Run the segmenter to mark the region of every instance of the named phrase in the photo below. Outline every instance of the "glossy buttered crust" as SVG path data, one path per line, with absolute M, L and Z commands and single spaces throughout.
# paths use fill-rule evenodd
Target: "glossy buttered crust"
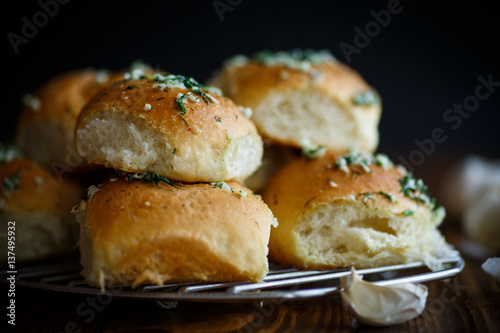
M 55 161 L 64 163 L 68 152 L 74 152 L 73 137 L 74 129 L 78 115 L 85 104 L 93 95 L 110 83 L 124 78 L 124 73 L 113 73 L 89 68 L 61 73 L 44 83 L 35 91 L 31 100 L 24 106 L 17 123 L 16 144 L 25 154 L 44 166 L 48 166 Z
M 393 202 L 383 195 L 378 194 L 366 202 L 368 207 L 372 207 L 395 214 L 400 213 L 408 209 L 418 209 L 429 213 L 429 208 L 422 205 L 418 205 L 415 201 L 405 196 L 401 191 L 401 185 L 398 180 L 404 177 L 406 171 L 399 167 L 390 167 L 386 169 L 377 165 L 370 165 L 371 172 L 366 172 L 361 166 L 349 166 L 348 174 L 338 168 L 335 163 L 342 154 L 328 153 L 323 157 L 311 160 L 301 157 L 284 167 L 270 182 L 263 194 L 263 199 L 275 211 L 279 211 L 279 215 L 297 216 L 320 205 L 339 200 L 352 200 L 352 194 L 361 204 L 365 197 L 362 193 L 383 192 L 393 194 L 397 202 Z
M 133 180 L 129 183 L 123 178 L 103 184 L 87 203 L 81 203 L 77 216 L 81 230 L 80 251 L 82 255 L 83 274 L 89 284 L 99 286 L 151 283 L 160 284 L 169 281 L 261 281 L 267 273 L 268 265 L 267 261 L 268 243 L 272 214 L 267 205 L 245 188 L 235 182 L 228 182 L 235 193 L 207 184 L 179 184 L 173 186 L 161 181 L 158 185 L 140 180 Z M 247 191 L 247 195 L 241 196 L 239 191 Z
M 324 104 L 318 101 L 318 95 L 328 100 L 327 104 L 335 103 L 342 111 L 348 123 L 338 125 L 364 129 L 354 131 L 350 136 L 351 144 L 356 142 L 357 148 L 367 151 L 374 151 L 378 144 L 378 125 L 381 113 L 381 105 L 377 103 L 370 105 L 354 105 L 353 100 L 353 95 L 375 89 L 368 85 L 362 76 L 350 67 L 338 61 L 326 61 L 320 64 L 313 64 L 310 70 L 306 71 L 289 68 L 283 65 L 266 65 L 250 60 L 243 65 L 225 65 L 208 83 L 223 89 L 224 93 L 238 104 L 252 108 L 254 112 L 253 120 L 264 139 L 272 142 L 301 148 L 301 136 L 294 130 L 287 131 L 286 126 L 277 132 L 268 127 L 269 120 L 275 121 L 273 108 L 284 108 L 279 113 L 282 119 L 277 121 L 297 122 L 296 128 L 308 118 L 325 118 L 323 122 L 319 121 L 310 131 L 322 132 L 328 130 L 331 115 L 325 113 Z M 298 96 L 293 103 L 302 105 L 304 112 L 299 116 L 287 117 L 287 106 L 275 105 L 271 107 L 265 105 L 281 94 L 294 95 Z M 339 145 L 334 139 L 324 137 L 320 139 L 310 140 L 316 144 L 325 145 L 338 150 L 349 149 L 348 145 Z M 313 137 L 310 133 L 303 136 Z
M 373 267 L 422 260 L 433 261 L 436 255 L 449 254 L 450 248 L 436 229 L 444 216 L 432 211 L 426 206 L 406 196 L 399 181 L 407 174 L 402 167 L 392 166 L 386 169 L 377 165 L 370 165 L 371 173 L 358 166 L 349 166 L 349 173 L 342 171 L 334 164 L 341 155 L 328 153 L 324 156 L 314 160 L 299 158 L 283 168 L 270 182 L 263 194 L 263 198 L 279 221 L 279 227 L 272 230 L 269 245 L 271 260 L 282 265 L 311 269 L 327 269 L 352 266 L 361 267 Z M 406 216 L 405 212 L 412 212 Z
M 243 180 L 255 171 L 261 163 L 263 151 L 263 143 L 253 123 L 243 115 L 237 106 L 228 98 L 211 94 L 212 98 L 208 103 L 200 96 L 192 94 L 200 99 L 197 103 L 186 97 L 184 105 L 186 112 L 182 112 L 176 100 L 180 94 L 192 93 L 191 89 L 171 88 L 163 90 L 154 86 L 157 82 L 147 79 L 125 80 L 112 85 L 98 93 L 84 108 L 78 120 L 75 131 L 75 140 L 78 151 L 87 161 L 130 172 L 154 172 L 171 179 L 188 182 L 207 181 L 222 181 L 232 179 Z M 93 133 L 95 127 L 89 128 L 89 124 L 97 120 L 108 120 L 118 130 L 102 134 L 97 140 Z M 139 132 L 134 144 L 140 141 L 141 147 L 131 147 L 131 143 L 126 142 L 127 134 L 123 132 L 123 142 L 115 138 L 126 126 L 131 126 Z M 110 156 L 115 155 L 119 156 L 123 150 L 130 150 L 133 156 L 126 161 Z M 151 151 L 156 157 L 149 159 L 140 156 L 145 151 Z M 112 150 L 113 154 L 101 154 L 104 149 Z

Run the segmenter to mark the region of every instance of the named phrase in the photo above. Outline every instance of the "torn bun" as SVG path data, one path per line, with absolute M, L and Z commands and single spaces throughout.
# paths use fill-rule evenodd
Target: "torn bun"
M 263 143 L 253 123 L 245 117 L 238 107 L 229 99 L 220 95 L 218 90 L 200 85 L 193 79 L 178 75 L 169 75 L 155 74 L 147 76 L 132 77 L 112 85 L 100 91 L 84 108 L 77 122 L 75 134 L 75 141 L 78 153 L 89 162 L 120 170 L 139 173 L 146 172 L 157 173 L 170 179 L 187 182 L 203 182 L 223 181 L 233 179 L 243 181 L 260 166 L 263 152 Z
M 291 52 L 261 52 L 252 57 L 236 56 L 226 61 L 223 67 L 208 83 L 220 88 L 237 103 L 253 110 L 253 120 L 263 138 L 275 143 L 301 148 L 304 144 L 322 145 L 337 151 L 347 150 L 353 147 L 370 152 L 375 151 L 379 142 L 378 128 L 381 112 L 381 104 L 379 95 L 356 71 L 335 59 L 329 52 L 323 51 L 319 52 L 296 50 Z
M 446 214 L 428 195 L 426 186 L 401 167 L 395 166 L 383 155 L 372 155 L 359 152 L 341 155 L 328 152 L 323 157 L 312 160 L 300 158 L 286 166 L 273 178 L 263 194 L 263 198 L 278 219 L 279 227 L 271 231 L 270 246 L 270 259 L 279 264 L 308 269 L 325 269 L 351 267 L 362 268 L 406 263 L 423 260 L 431 267 L 438 267 L 437 257 L 450 255 L 451 249 L 437 229 Z

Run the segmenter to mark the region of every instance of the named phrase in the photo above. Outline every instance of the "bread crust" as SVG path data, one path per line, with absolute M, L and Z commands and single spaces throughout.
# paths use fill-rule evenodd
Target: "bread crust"
M 78 202 L 83 191 L 80 187 L 69 181 L 60 182 L 56 179 L 43 168 L 30 159 L 24 158 L 18 158 L 6 163 L 0 163 L 0 181 L 4 181 L 16 173 L 19 173 L 19 179 L 15 190 L 4 190 L 0 191 L 0 200 L 4 200 L 4 208 L 8 207 L 9 210 L 18 211 L 30 210 L 37 211 L 43 211 L 56 214 L 68 214 L 72 206 Z
M 95 93 L 112 82 L 123 79 L 125 73 L 121 72 L 110 73 L 89 68 L 87 69 L 73 70 L 59 74 L 47 81 L 34 92 L 32 99 L 36 103 L 28 103 L 23 108 L 17 124 L 16 139 L 16 144 L 28 157 L 32 158 L 43 166 L 50 167 L 51 163 L 56 161 L 64 163 L 68 153 L 75 152 L 73 137 L 74 129 L 78 115 L 85 104 Z M 78 170 L 88 167 L 82 164 Z
M 348 139 L 357 144 L 357 148 L 372 152 L 376 149 L 378 142 L 378 133 L 377 128 L 381 113 L 381 103 L 376 103 L 369 105 L 354 105 L 353 100 L 353 95 L 371 90 L 376 93 L 358 73 L 348 66 L 338 61 L 328 61 L 318 64 L 312 64 L 310 70 L 306 71 L 290 68 L 280 64 L 266 65 L 253 60 L 249 60 L 243 65 L 227 65 L 208 82 L 220 88 L 238 104 L 252 108 L 254 112 L 253 120 L 264 140 L 300 148 L 302 138 L 297 133 L 284 131 L 274 131 L 268 125 L 275 112 L 265 104 L 271 97 L 286 93 L 303 95 L 311 93 L 328 98 L 330 102 L 338 106 L 349 120 L 350 124 L 345 124 L 353 127 L 362 126 L 363 130 Z M 347 149 L 351 147 L 342 143 L 342 147 L 334 140 L 324 138 L 309 140 L 317 145 L 325 145 L 338 150 Z M 327 119 L 329 115 L 325 114 L 323 110 L 313 106 L 314 113 L 323 116 Z M 317 101 L 304 99 L 299 101 L 305 105 L 309 104 L 313 105 Z M 300 122 L 304 120 L 296 117 L 296 119 L 283 119 L 290 122 Z M 279 116 L 286 118 L 287 110 L 282 110 Z M 328 130 L 320 125 L 314 131 Z M 308 116 L 315 116 L 309 112 Z
M 15 221 L 16 252 L 16 261 L 38 260 L 53 256 L 73 253 L 78 237 L 78 228 L 74 217 L 70 213 L 72 206 L 79 202 L 84 191 L 77 185 L 69 181 L 60 182 L 43 168 L 27 158 L 17 158 L 5 163 L 0 163 L 0 182 L 2 186 L 0 193 L 1 206 L 0 210 L 1 232 L 7 234 L 7 221 Z M 6 254 L 7 242 L 1 242 L 1 247 Z
M 152 283 L 161 284 L 168 281 L 182 282 L 189 281 L 262 281 L 268 270 L 267 255 L 271 220 L 273 216 L 267 205 L 247 189 L 235 182 L 228 182 L 234 193 L 207 183 L 170 185 L 164 182 L 154 183 L 134 179 L 129 182 L 123 177 L 103 184 L 87 203 L 82 203 L 77 218 L 80 224 L 82 239 L 80 243 L 84 276 L 89 284 L 102 287 L 112 285 L 134 285 L 142 283 Z M 241 196 L 239 191 L 247 191 L 247 195 Z
M 393 202 L 384 195 L 375 195 L 366 202 L 367 207 L 375 207 L 393 214 L 398 214 L 408 209 L 417 210 L 428 212 L 429 208 L 416 202 L 403 194 L 398 180 L 404 177 L 406 171 L 399 167 L 391 167 L 386 169 L 377 165 L 370 165 L 371 172 L 367 172 L 360 166 L 349 166 L 349 172 L 345 172 L 339 169 L 335 164 L 338 159 L 343 154 L 328 152 L 323 157 L 311 160 L 301 157 L 286 166 L 273 178 L 263 194 L 263 199 L 273 210 L 279 210 L 283 213 L 287 212 L 291 216 L 299 215 L 308 210 L 313 210 L 319 205 L 337 200 L 351 200 L 350 196 L 353 195 L 361 204 L 365 197 L 362 193 L 372 193 L 380 191 L 394 195 L 396 202 Z M 332 186 L 332 182 L 337 185 Z
M 186 94 L 191 91 L 187 88 L 161 89 L 155 86 L 155 81 L 151 79 L 132 79 L 118 82 L 104 89 L 92 98 L 82 111 L 78 119 L 75 130 L 75 140 L 78 151 L 87 161 L 130 172 L 155 172 L 171 179 L 189 182 L 206 181 L 222 181 L 232 179 L 243 180 L 257 169 L 262 159 L 263 143 L 253 123 L 247 119 L 230 99 L 222 96 L 213 96 L 214 101 L 206 102 L 200 97 L 200 102 L 187 101 L 184 114 L 176 101 L 180 94 Z M 156 150 L 165 155 L 165 160 L 155 161 L 144 167 L 137 167 L 114 161 L 109 161 L 106 156 L 98 155 L 100 149 L 92 149 L 93 146 L 105 146 L 107 142 L 95 142 L 82 135 L 90 121 L 97 119 L 107 119 L 115 115 L 121 117 L 138 126 L 148 128 L 155 135 L 161 136 L 161 147 Z M 254 158 L 244 162 L 247 166 L 234 166 L 241 162 L 232 157 L 237 156 L 241 160 L 245 160 L 240 149 L 247 149 Z M 122 149 L 129 149 L 125 143 Z M 148 137 L 141 138 L 147 143 Z M 234 147 L 232 141 L 238 144 Z

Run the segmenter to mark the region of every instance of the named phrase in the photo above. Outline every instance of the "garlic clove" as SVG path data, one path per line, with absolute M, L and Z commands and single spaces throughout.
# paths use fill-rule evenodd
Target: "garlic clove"
M 500 257 L 493 257 L 495 258 L 490 258 L 485 261 L 481 266 L 482 269 L 487 273 L 493 276 L 496 280 L 500 282 Z
M 381 286 L 368 282 L 362 280 L 362 276 L 359 275 L 354 268 L 351 268 L 351 274 L 343 277 L 340 280 L 342 302 L 345 309 L 349 311 L 351 315 L 366 324 L 377 326 L 384 326 L 406 322 L 421 314 L 425 308 L 428 291 L 426 286 L 419 284 L 405 283 L 388 286 Z

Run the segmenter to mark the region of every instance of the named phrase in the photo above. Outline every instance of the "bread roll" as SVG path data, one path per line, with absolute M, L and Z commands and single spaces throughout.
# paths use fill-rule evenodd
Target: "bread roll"
M 19 262 L 44 259 L 49 257 L 67 255 L 75 252 L 78 235 L 78 226 L 74 216 L 70 214 L 72 206 L 80 201 L 82 190 L 68 181 L 60 182 L 40 166 L 28 159 L 15 156 L 13 160 L 0 162 L 0 181 L 1 185 L 0 198 L 0 233 L 7 236 L 9 231 L 14 231 L 15 243 L 15 261 Z M 2 262 L 7 261 L 7 238 L 1 240 Z
M 378 144 L 378 125 L 381 113 L 381 102 L 377 92 L 354 70 L 338 61 L 328 51 L 317 52 L 296 50 L 291 52 L 262 52 L 250 58 L 239 55 L 226 61 L 221 71 L 208 82 L 220 88 L 239 105 L 250 107 L 253 111 L 253 120 L 263 138 L 274 142 L 300 148 L 305 144 L 322 145 L 338 151 L 353 148 L 374 152 Z
M 161 284 L 165 282 L 208 281 L 261 281 L 268 272 L 267 252 L 270 229 L 273 216 L 268 207 L 247 189 L 235 182 L 211 184 L 204 183 L 190 184 L 173 183 L 157 176 L 150 175 L 140 180 L 133 178 L 115 178 L 90 192 L 91 198 L 81 203 L 77 211 L 77 219 L 80 224 L 80 243 L 81 261 L 84 268 L 82 273 L 88 283 L 93 286 L 134 285 L 145 283 Z
M 80 170 L 85 169 L 88 165 L 78 158 L 73 140 L 75 123 L 82 107 L 96 92 L 115 80 L 123 79 L 124 73 L 113 73 L 91 69 L 70 71 L 57 75 L 45 83 L 32 95 L 26 97 L 25 104 L 18 122 L 15 141 L 17 146 L 22 150 L 24 154 L 46 168 L 51 168 L 52 162 L 58 162 L 68 166 L 77 165 L 73 169 Z
M 301 157 L 283 168 L 272 180 L 263 194 L 263 198 L 278 219 L 279 226 L 271 231 L 270 248 L 270 259 L 279 264 L 308 269 L 324 269 L 350 267 L 362 268 L 405 263 L 423 260 L 432 268 L 438 268 L 436 257 L 450 255 L 451 249 L 437 229 L 444 217 L 444 209 L 436 205 L 426 193 L 426 186 L 401 167 L 396 167 L 383 155 L 372 155 L 354 152 L 343 156 L 328 152 L 321 158 L 310 160 Z
M 166 75 L 156 74 L 152 76 L 133 77 L 103 89 L 84 107 L 76 125 L 75 140 L 78 152 L 89 162 L 104 165 L 115 169 L 139 173 L 146 172 L 157 173 L 170 179 L 188 182 L 204 181 L 209 182 L 236 179 L 242 181 L 254 172 L 260 165 L 263 152 L 263 143 L 253 123 L 245 117 L 238 107 L 228 98 L 217 95 L 213 89 L 199 85 L 194 79 L 178 75 Z

